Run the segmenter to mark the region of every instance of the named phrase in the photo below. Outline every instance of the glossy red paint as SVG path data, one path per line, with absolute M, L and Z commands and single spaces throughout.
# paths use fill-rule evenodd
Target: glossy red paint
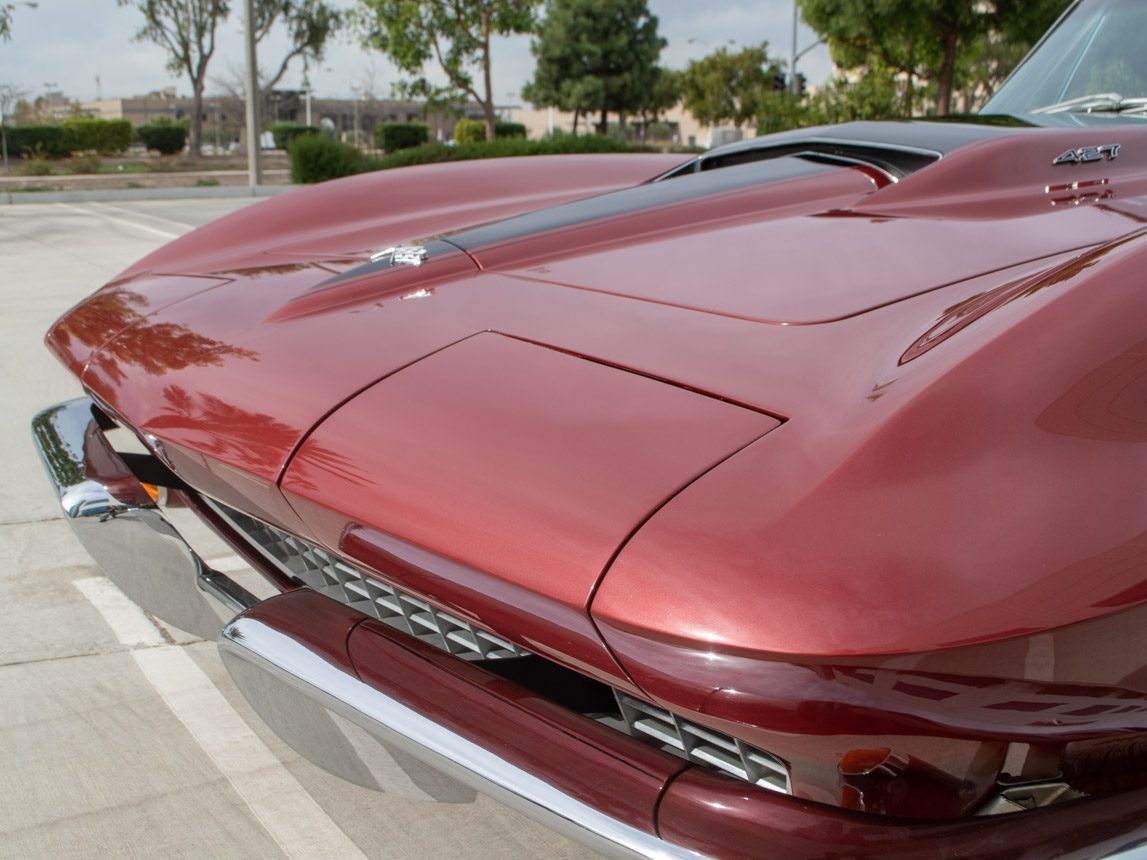
M 485 748 L 495 748 L 506 762 L 524 769 L 570 795 L 646 832 L 655 832 L 656 806 L 666 785 L 688 766 L 680 759 L 647 746 L 556 705 L 515 684 L 417 643 L 372 622 L 366 622 L 352 632 L 347 646 L 362 680 L 424 715 Z
M 736 654 L 843 655 L 915 653 L 1043 631 L 1111 612 L 1147 577 L 1139 562 L 1112 567 L 1111 554 L 1134 558 L 1147 515 L 1138 477 L 1147 467 L 1147 452 L 1131 438 L 1098 440 L 1089 419 L 1065 420 L 1061 401 L 1077 402 L 1080 392 L 1141 355 L 1147 300 L 1137 276 L 1147 258 L 1147 236 L 1084 257 L 1037 280 L 1023 295 L 965 329 L 954 355 L 956 337 L 878 380 L 886 394 L 873 401 L 858 387 L 851 396 L 857 431 L 835 455 L 822 445 L 813 459 L 806 453 L 823 429 L 844 443 L 843 426 L 805 427 L 799 411 L 764 444 L 752 445 L 676 496 L 622 551 L 594 600 L 593 615 L 606 625 Z M 697 578 L 692 559 L 721 559 L 722 578 Z M 1143 400 L 1127 393 L 1124 421 L 1147 420 Z M 1049 409 L 1060 418 L 1055 433 L 1045 428 Z M 1142 390 L 1144 380 L 1129 376 L 1122 386 Z M 804 621 L 814 607 L 818 624 Z
M 829 858 L 872 860 L 926 857 L 989 860 L 1016 860 L 1044 858 L 1092 858 L 1142 841 L 1147 832 L 1142 813 L 1147 790 L 1006 817 L 973 818 L 946 822 L 923 822 L 850 813 L 748 790 L 729 779 L 691 769 L 672 783 L 658 808 L 658 830 L 663 839 L 716 858 L 753 858 L 771 856 L 805 860 L 825 860 Z
M 446 571 L 406 569 L 395 572 L 416 591 L 495 630 L 508 630 L 524 646 L 598 673 L 620 674 L 593 629 L 584 607 L 617 546 L 661 503 L 726 457 L 779 425 L 777 419 L 671 385 L 487 332 L 448 347 L 377 384 L 329 418 L 303 443 L 284 478 L 283 489 L 320 543 L 336 547 L 348 522 L 397 537 L 402 543 L 450 557 Z M 341 540 L 344 551 L 379 569 L 386 562 L 368 548 L 380 539 Z
M 774 752 L 790 763 L 796 794 L 839 805 L 841 756 L 878 745 L 956 794 L 901 814 L 963 814 L 990 791 L 1012 743 L 1033 745 L 1013 776 L 1049 777 L 1066 743 L 1147 729 L 1147 647 L 1114 644 L 1147 615 L 1147 465 L 1143 266 L 1147 261 L 1147 129 L 1120 127 L 1127 157 L 1092 165 L 1050 166 L 1077 132 L 998 131 L 885 188 L 851 168 L 823 167 L 661 206 L 605 216 L 433 256 L 422 269 L 359 270 L 365 251 L 458 227 L 477 211 L 516 214 L 532 199 L 525 193 L 488 205 L 487 165 L 339 183 L 312 192 L 313 208 L 269 204 L 171 245 L 57 325 L 49 342 L 91 391 L 157 444 L 174 469 L 197 489 L 303 535 L 531 649 Z M 682 777 L 661 806 L 665 830 L 731 856 L 772 798 Z M 799 834 L 830 837 L 895 856 L 907 831 L 836 815 L 807 817 L 795 803 L 757 830 L 782 845 Z M 220 280 L 172 281 L 136 307 L 115 298 L 159 271 L 184 271 Z M 418 179 L 455 180 L 461 210 L 418 204 Z M 577 175 L 603 189 L 637 167 L 607 159 Z M 385 188 L 405 196 L 403 218 L 375 211 Z M 970 848 L 988 829 L 927 831 Z M 537 193 L 551 202 L 577 196 L 571 185 L 552 180 Z M 730 837 L 700 823 L 717 805 L 730 816 Z M 1078 819 L 1127 834 L 1121 811 Z M 357 664 L 384 684 L 378 649 Z M 219 241 L 244 223 L 241 242 Z
M 309 650 L 326 663 L 354 677 L 358 676 L 351 653 L 350 641 L 352 634 L 365 621 L 362 615 L 305 589 L 301 589 L 291 593 L 280 595 L 262 602 L 245 613 L 248 618 L 265 623 L 277 630 L 305 642 Z

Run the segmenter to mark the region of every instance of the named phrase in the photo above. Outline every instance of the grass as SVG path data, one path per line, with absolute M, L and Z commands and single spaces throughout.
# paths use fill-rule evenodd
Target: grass
M 215 187 L 220 185 L 219 180 L 214 178 L 199 178 L 194 182 L 194 187 Z
M 120 164 L 105 164 L 101 165 L 98 172 L 101 174 L 115 174 L 128 173 L 132 174 L 154 172 L 154 168 L 148 164 L 140 163 L 124 163 Z

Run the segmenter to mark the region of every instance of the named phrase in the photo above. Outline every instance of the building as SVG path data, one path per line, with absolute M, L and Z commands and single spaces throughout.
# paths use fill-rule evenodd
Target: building
M 627 123 L 636 139 L 645 139 L 654 144 L 666 143 L 672 145 L 707 148 L 754 136 L 756 130 L 731 127 L 714 127 L 701 124 L 680 103 L 656 120 L 645 127 L 637 118 L 628 118 Z M 526 125 L 529 138 L 534 139 L 543 137 L 552 132 L 573 133 L 574 114 L 548 108 L 515 107 L 511 110 L 503 109 L 504 118 Z M 583 134 L 587 128 L 586 118 L 581 116 L 577 130 Z M 592 129 L 597 117 L 590 117 L 588 127 Z

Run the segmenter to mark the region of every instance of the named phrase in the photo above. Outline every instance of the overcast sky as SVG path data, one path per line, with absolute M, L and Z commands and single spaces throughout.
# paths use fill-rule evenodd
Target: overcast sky
M 133 7 L 120 7 L 115 0 L 38 0 L 37 8 L 16 7 L 10 43 L 0 43 L 0 84 L 12 84 L 34 97 L 50 89 L 59 89 L 72 98 L 86 101 L 97 97 L 97 79 L 102 97 L 137 95 L 175 85 L 180 94 L 191 94 L 186 78 L 166 70 L 166 56 L 159 46 L 133 40 L 143 16 Z M 659 18 L 661 34 L 669 41 L 662 55 L 662 64 L 676 69 L 733 39 L 738 46 L 768 40 L 771 54 L 788 59 L 791 38 L 792 0 L 649 0 L 651 12 Z M 310 76 L 315 93 L 324 97 L 349 96 L 355 88 L 368 88 L 380 97 L 388 95 L 391 84 L 400 77 L 381 54 L 365 50 L 345 34 L 329 48 L 321 68 L 311 70 Z M 496 102 L 517 102 L 521 85 L 532 76 L 533 63 L 528 36 L 501 40 L 493 52 Z M 210 66 L 208 93 L 224 89 L 218 82 L 241 76 L 243 57 L 239 11 L 235 11 L 219 32 L 219 46 Z M 822 45 L 806 54 L 797 66 L 814 83 L 821 83 L 832 71 L 827 51 Z M 277 64 L 282 56 L 282 43 L 262 46 L 260 62 Z M 298 88 L 303 74 L 300 65 L 290 71 L 280 86 Z M 813 42 L 816 36 L 802 26 L 799 42 L 802 49 Z M 350 8 L 354 0 L 331 0 L 335 5 Z M 231 4 L 241 10 L 239 0 Z

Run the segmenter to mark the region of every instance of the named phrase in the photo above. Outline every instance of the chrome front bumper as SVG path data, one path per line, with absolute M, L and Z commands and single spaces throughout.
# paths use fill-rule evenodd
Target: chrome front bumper
M 87 551 L 117 586 L 144 610 L 182 630 L 206 638 L 215 639 L 226 620 L 257 602 L 246 590 L 206 564 L 161 513 L 122 458 L 112 448 L 101 427 L 90 398 L 79 398 L 43 410 L 32 421 L 33 438 L 41 459 L 55 489 L 66 519 Z

